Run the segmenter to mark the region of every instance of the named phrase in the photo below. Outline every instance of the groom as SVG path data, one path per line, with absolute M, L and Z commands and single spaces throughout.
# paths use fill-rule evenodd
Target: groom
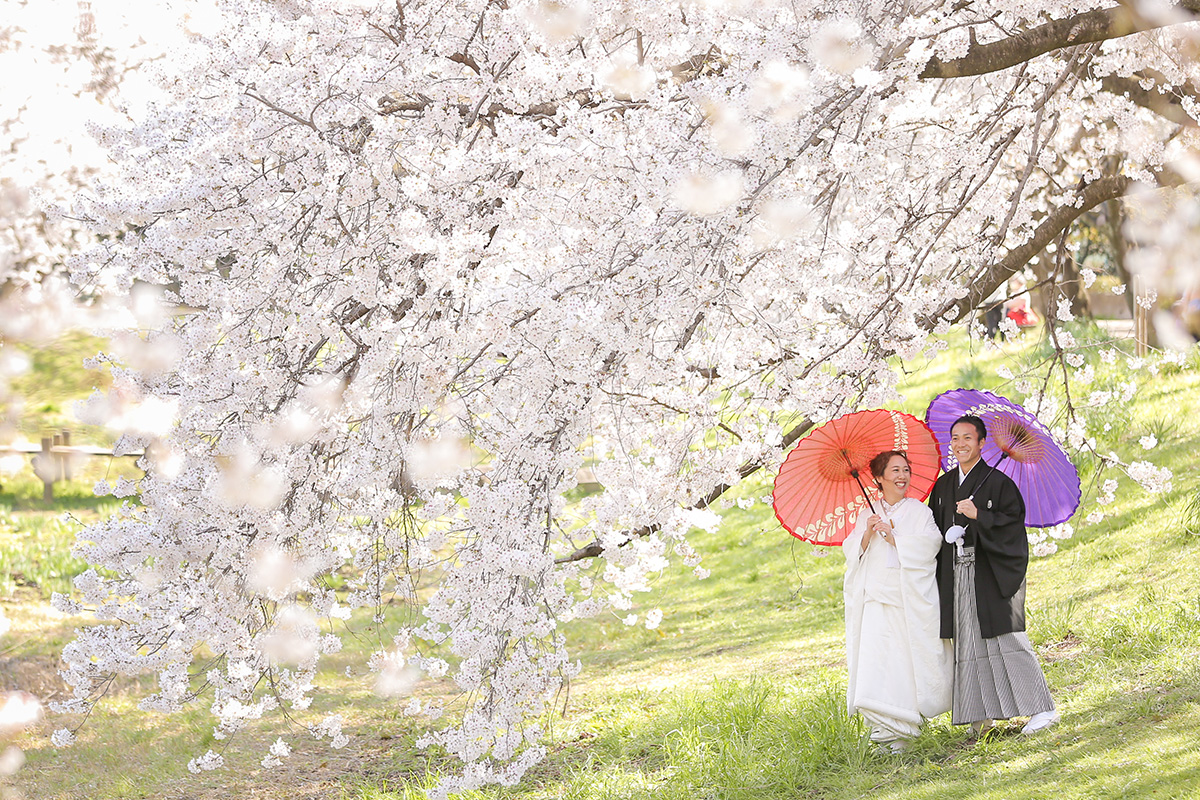
M 990 727 L 994 719 L 1030 716 L 1021 733 L 1031 733 L 1049 727 L 1059 719 L 1043 673 L 1025 633 L 1024 603 L 1029 552 L 1025 525 L 1025 505 L 1019 489 L 1009 477 L 980 459 L 987 430 L 979 416 L 961 416 L 951 427 L 950 449 L 959 466 L 939 477 L 928 500 L 938 526 L 947 540 L 938 556 L 937 578 L 941 607 L 941 637 L 954 639 L 955 663 L 952 724 L 971 724 L 976 735 Z

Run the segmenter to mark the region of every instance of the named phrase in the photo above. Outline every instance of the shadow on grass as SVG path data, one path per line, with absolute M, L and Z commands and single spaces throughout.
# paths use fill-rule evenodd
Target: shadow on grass
M 733 800 L 805 798 L 840 800 L 867 796 L 932 800 L 1005 797 L 1017 800 L 1128 797 L 1191 797 L 1200 774 L 1200 746 L 1193 735 L 1200 713 L 1195 681 L 1186 679 L 1129 691 L 1114 683 L 1096 697 L 1066 697 L 1063 721 L 1055 728 L 1031 738 L 1019 734 L 1019 721 L 1005 724 L 976 744 L 969 742 L 965 728 L 950 726 L 945 716 L 933 722 L 904 755 L 880 754 L 869 742 L 860 719 L 845 714 L 843 687 L 833 682 L 815 690 L 795 691 L 782 680 L 714 681 L 700 687 L 666 692 L 628 692 L 601 708 L 580 710 L 558 731 L 547 758 L 512 789 L 489 788 L 471 797 L 628 800 L 717 797 Z M 411 757 L 406 742 L 370 769 L 371 779 L 355 782 L 345 796 L 354 800 L 388 800 L 406 797 L 405 791 L 428 785 L 433 761 Z M 1140 662 L 1125 661 L 1122 672 L 1136 676 Z

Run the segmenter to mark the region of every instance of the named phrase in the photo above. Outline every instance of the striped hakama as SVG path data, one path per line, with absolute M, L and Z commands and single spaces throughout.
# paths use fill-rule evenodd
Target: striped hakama
M 1046 680 L 1025 632 L 1005 633 L 993 638 L 983 638 L 980 633 L 975 588 L 974 547 L 965 547 L 954 559 L 954 642 L 955 658 L 952 717 L 952 724 L 968 724 L 990 719 L 1006 719 L 1019 716 L 1030 716 L 1054 708 Z

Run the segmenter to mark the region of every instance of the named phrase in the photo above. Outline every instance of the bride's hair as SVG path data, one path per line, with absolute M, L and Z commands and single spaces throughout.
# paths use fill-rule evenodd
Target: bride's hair
M 879 482 L 893 456 L 901 456 L 907 462 L 908 460 L 906 452 L 897 450 L 886 450 L 873 457 L 869 464 L 870 473 L 875 480 L 876 485 L 881 489 L 882 488 Z

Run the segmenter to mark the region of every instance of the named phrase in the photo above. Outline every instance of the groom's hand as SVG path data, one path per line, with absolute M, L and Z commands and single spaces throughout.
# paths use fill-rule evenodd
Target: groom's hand
M 977 508 L 972 499 L 968 498 L 963 500 L 958 501 L 956 505 L 956 511 L 969 519 L 973 520 L 977 519 Z

